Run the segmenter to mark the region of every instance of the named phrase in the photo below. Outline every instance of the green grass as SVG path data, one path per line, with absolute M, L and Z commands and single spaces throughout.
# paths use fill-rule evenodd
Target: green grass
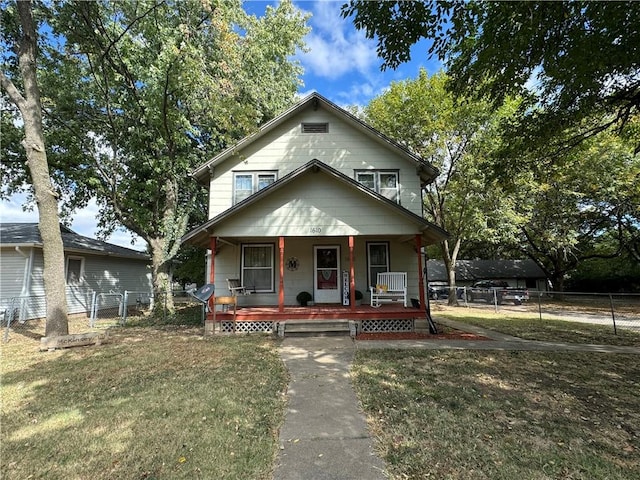
M 83 347 L 42 353 L 37 351 L 38 340 L 12 333 L 10 342 L 2 346 L 2 417 L 0 478 L 90 479 L 265 479 L 270 478 L 277 449 L 277 431 L 283 420 L 287 374 L 276 350 L 276 342 L 264 336 L 251 336 L 203 338 L 199 328 L 166 326 L 162 328 L 117 328 L 108 343 L 98 347 Z
M 640 477 L 640 365 L 636 356 L 580 353 L 390 350 L 379 351 L 359 350 L 352 371 L 355 386 L 378 442 L 378 450 L 388 465 L 393 479 L 590 479 L 626 480 Z
M 591 344 L 600 344 L 626 346 L 640 346 L 640 331 L 618 328 L 616 334 L 611 326 L 604 326 L 570 321 L 542 319 L 532 314 L 506 313 L 495 313 L 484 310 L 459 307 L 440 307 L 433 312 L 435 317 L 447 318 L 482 327 L 506 334 L 529 340 Z

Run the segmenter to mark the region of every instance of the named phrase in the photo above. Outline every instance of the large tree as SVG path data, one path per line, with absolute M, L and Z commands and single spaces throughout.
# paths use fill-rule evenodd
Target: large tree
M 303 48 L 302 39 L 307 30 L 304 16 L 287 1 L 267 10 L 263 18 L 246 15 L 239 0 L 219 2 L 203 0 L 157 1 L 146 0 L 122 2 L 104 0 L 93 2 L 60 2 L 52 5 L 51 34 L 41 73 L 49 101 L 45 104 L 48 130 L 56 152 L 54 162 L 64 181 L 73 183 L 67 194 L 68 208 L 80 206 L 94 195 L 100 207 L 100 225 L 107 233 L 120 223 L 148 242 L 152 257 L 152 277 L 155 292 L 167 292 L 171 283 L 171 261 L 178 249 L 190 216 L 196 210 L 206 208 L 202 190 L 187 174 L 191 169 L 272 117 L 292 101 L 299 85 L 300 66 L 291 59 L 297 48 Z
M 565 281 L 582 262 L 589 259 L 618 257 L 625 248 L 630 252 L 629 233 L 637 234 L 640 212 L 637 202 L 640 198 L 640 158 L 634 154 L 631 145 L 618 137 L 606 134 L 602 134 L 583 143 L 556 162 L 540 161 L 528 169 L 524 169 L 514 179 L 510 194 L 522 215 L 516 223 L 518 233 L 511 247 L 537 262 L 551 281 L 553 290 L 561 291 L 565 290 Z
M 45 336 L 68 335 L 68 324 L 66 294 L 64 254 L 58 210 L 58 196 L 50 179 L 41 109 L 41 99 L 37 76 L 38 40 L 37 27 L 32 14 L 32 6 L 30 1 L 19 1 L 14 5 L 3 4 L 2 25 L 2 38 L 5 47 L 13 47 L 13 52 L 3 51 L 3 69 L 0 73 L 0 82 L 8 98 L 18 108 L 24 134 L 22 144 L 26 158 L 26 171 L 32 185 L 39 216 L 39 228 L 43 244 L 44 270 L 43 274 L 46 300 L 46 317 Z M 12 127 L 16 127 L 17 118 L 9 114 L 9 119 Z M 3 107 L 3 119 L 7 115 Z M 7 101 L 3 98 L 3 104 Z
M 571 139 L 564 138 L 555 146 L 561 150 L 610 127 L 624 128 L 640 111 L 640 64 L 638 60 L 640 40 L 640 2 L 629 1 L 603 2 L 578 1 L 548 2 L 495 2 L 476 0 L 447 0 L 370 2 L 362 0 L 353 0 L 343 6 L 343 16 L 352 17 L 356 27 L 365 31 L 368 37 L 378 39 L 378 54 L 383 58 L 383 68 L 394 68 L 411 58 L 411 47 L 423 37 L 432 41 L 429 53 L 444 61 L 454 91 L 483 98 L 488 95 L 498 105 L 508 96 L 528 97 L 529 102 L 523 103 L 517 133 L 532 139 L 527 145 L 531 147 L 557 140 L 555 134 L 577 126 Z M 636 137 L 635 147 L 637 153 L 640 143 Z M 542 108 L 531 109 L 532 104 Z
M 431 161 L 441 172 L 436 181 L 426 187 L 424 194 L 424 209 L 426 218 L 449 232 L 450 238 L 441 244 L 441 255 L 447 270 L 450 290 L 449 303 L 456 304 L 455 285 L 455 267 L 459 252 L 465 241 L 480 241 L 496 243 L 503 237 L 515 232 L 508 221 L 512 215 L 508 203 L 486 172 L 498 117 L 491 115 L 489 105 L 480 101 L 457 101 L 445 87 L 447 76 L 441 72 L 430 77 L 422 69 L 418 78 L 395 83 L 384 93 L 371 101 L 364 111 L 367 121 L 382 132 L 402 143 L 408 148 L 422 157 Z

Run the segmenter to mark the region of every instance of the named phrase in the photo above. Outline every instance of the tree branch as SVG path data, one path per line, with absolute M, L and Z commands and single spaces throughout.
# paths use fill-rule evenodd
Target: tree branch
M 17 106 L 22 113 L 26 107 L 26 100 L 18 90 L 10 79 L 5 76 L 3 72 L 0 72 L 0 83 L 7 93 L 12 102 Z

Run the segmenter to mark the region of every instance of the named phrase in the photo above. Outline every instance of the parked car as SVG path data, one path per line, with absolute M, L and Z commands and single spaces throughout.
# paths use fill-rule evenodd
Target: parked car
M 433 300 L 443 299 L 447 299 L 449 294 L 449 286 L 446 284 L 430 284 L 428 288 L 429 293 L 429 297 Z
M 505 301 L 513 301 L 515 305 L 520 305 L 524 301 L 529 299 L 528 290 L 515 287 L 510 287 L 506 281 L 490 280 L 481 280 L 473 284 L 471 288 L 467 288 L 466 293 L 467 297 L 467 301 L 472 302 L 480 300 L 484 300 L 488 303 L 493 303 L 495 298 L 496 304 L 501 304 Z

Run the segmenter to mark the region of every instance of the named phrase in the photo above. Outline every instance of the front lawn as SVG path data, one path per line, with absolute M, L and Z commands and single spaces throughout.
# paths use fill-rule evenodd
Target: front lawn
M 381 455 L 387 463 L 393 479 L 545 479 L 626 480 L 640 477 L 640 368 L 637 356 L 585 353 L 395 350 L 361 350 L 357 353 L 352 373 L 357 391 L 367 415 Z
M 590 344 L 600 344 L 626 346 L 640 346 L 640 329 L 636 330 L 625 328 L 618 328 L 615 334 L 612 326 L 607 326 L 571 321 L 544 319 L 540 320 L 538 316 L 528 313 L 517 313 L 511 312 L 495 313 L 480 309 L 460 307 L 448 307 L 440 306 L 432 312 L 436 318 L 441 317 L 459 321 L 486 328 L 499 332 L 529 340 Z
M 164 327 L 116 329 L 109 343 L 96 347 L 82 347 L 52 352 L 39 352 L 37 341 L 13 332 L 10 342 L 2 345 L 1 478 L 92 479 L 270 479 L 277 450 L 277 430 L 283 421 L 287 375 L 272 339 L 263 336 L 202 338 L 200 328 Z

